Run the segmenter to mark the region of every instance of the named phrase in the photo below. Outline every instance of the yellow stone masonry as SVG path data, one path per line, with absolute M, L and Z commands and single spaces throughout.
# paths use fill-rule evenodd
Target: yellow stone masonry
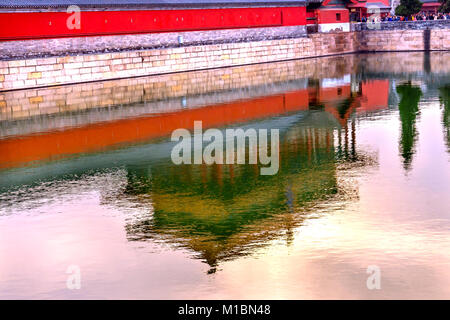
M 352 71 L 354 55 L 349 55 L 335 56 L 313 61 L 305 59 L 279 62 L 260 65 L 250 65 L 201 71 L 174 73 L 162 75 L 123 79 L 66 85 L 10 91 L 0 93 L 0 120 L 17 120 L 28 117 L 38 115 L 61 113 L 69 111 L 79 111 L 91 108 L 107 108 L 112 106 L 144 102 L 148 105 L 154 103 L 156 107 L 160 101 L 166 101 L 160 107 L 166 111 L 171 107 L 167 99 L 177 99 L 188 96 L 200 96 L 248 87 L 255 87 L 269 84 L 280 83 L 292 80 L 323 76 L 340 77 Z M 173 108 L 181 108 L 178 99 L 174 104 Z M 205 99 L 206 104 L 211 102 Z

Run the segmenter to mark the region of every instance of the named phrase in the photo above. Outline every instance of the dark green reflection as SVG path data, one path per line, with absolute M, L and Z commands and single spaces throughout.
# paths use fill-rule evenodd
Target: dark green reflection
M 444 129 L 444 135 L 446 140 L 446 144 L 448 148 L 449 153 L 450 151 L 450 85 L 449 85 L 439 88 L 440 92 L 440 98 L 441 102 L 443 105 L 443 120 L 442 118 Z
M 399 147 L 401 155 L 403 158 L 403 165 L 406 171 L 410 169 L 414 153 L 415 153 L 415 143 L 417 139 L 416 119 L 419 112 L 418 104 L 422 95 L 422 92 L 420 88 L 412 85 L 410 82 L 397 86 L 396 89 L 401 98 L 399 105 L 399 111 L 401 123 L 401 132 L 400 145 Z

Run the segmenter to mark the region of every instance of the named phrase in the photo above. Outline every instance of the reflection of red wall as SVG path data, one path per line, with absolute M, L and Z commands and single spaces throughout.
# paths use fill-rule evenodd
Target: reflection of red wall
M 359 112 L 368 112 L 388 108 L 389 88 L 389 80 L 374 80 L 372 81 L 368 81 L 361 84 L 362 95 L 359 101 L 360 101 L 359 106 L 357 110 Z
M 0 40 L 48 38 L 103 35 L 183 31 L 257 27 L 306 25 L 306 7 L 275 7 L 273 8 L 236 8 L 214 9 L 168 10 L 103 11 L 81 11 L 81 29 L 75 29 L 71 30 L 67 28 L 67 19 L 72 15 L 65 12 L 18 12 L 0 13 Z
M 261 98 L 218 105 L 176 112 L 96 124 L 83 127 L 36 135 L 30 135 L 0 140 L 0 168 L 13 167 L 25 162 L 56 158 L 66 155 L 88 152 L 100 151 L 108 147 L 125 143 L 131 143 L 169 135 L 176 129 L 181 128 L 192 129 L 194 121 L 203 120 L 203 127 L 218 127 L 234 123 L 244 122 L 285 113 L 291 111 L 308 109 L 308 93 L 306 89 L 289 93 Z
M 193 109 L 117 121 L 87 125 L 83 127 L 41 134 L 23 136 L 0 140 L 0 168 L 13 167 L 31 161 L 59 158 L 65 156 L 79 153 L 100 151 L 112 146 L 143 141 L 153 138 L 161 137 L 170 135 L 173 130 L 180 128 L 192 129 L 194 120 L 202 120 L 204 128 L 225 126 L 229 124 L 243 122 L 270 117 L 292 111 L 308 110 L 310 101 L 324 105 L 326 111 L 332 114 L 344 127 L 348 118 L 356 108 L 358 112 L 372 111 L 386 108 L 388 104 L 389 86 L 389 80 L 375 80 L 361 83 L 361 95 L 353 100 L 351 107 L 347 110 L 345 115 L 340 115 L 337 106 L 352 96 L 350 84 L 328 88 L 310 88 L 277 95 Z
M 290 111 L 308 110 L 309 103 L 308 100 L 308 91 L 306 90 L 298 90 L 300 91 L 289 92 L 284 94 L 284 103 L 285 111 L 289 112 Z
M 346 124 L 348 119 L 353 112 L 355 108 L 355 103 L 346 111 L 345 115 L 340 115 L 337 107 L 351 97 L 351 87 L 349 83 L 349 85 L 345 85 L 331 88 L 327 88 L 320 90 L 320 99 L 325 108 L 325 111 L 333 115 L 343 128 Z
M 351 95 L 351 87 L 349 83 L 348 85 L 338 86 L 337 87 L 325 88 L 320 89 L 319 94 L 319 100 L 326 104 L 328 104 L 335 105 L 339 103 L 339 100 L 344 100 L 350 97 Z

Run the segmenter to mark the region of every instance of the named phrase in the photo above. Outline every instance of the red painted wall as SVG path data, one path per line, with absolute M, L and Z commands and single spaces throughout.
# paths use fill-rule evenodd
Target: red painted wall
M 359 112 L 369 112 L 388 108 L 389 90 L 389 80 L 372 80 L 361 83 L 362 96 L 360 100 L 360 104 L 357 110 Z
M 306 25 L 306 7 L 280 7 L 278 8 L 239 8 L 217 9 L 167 10 L 115 11 L 81 11 L 81 28 L 70 30 L 67 26 L 67 19 L 72 15 L 65 12 L 22 12 L 0 13 L 0 41 L 24 39 L 51 38 L 82 36 L 128 34 L 204 30 L 280 26 Z
M 323 10 L 319 9 L 317 11 L 317 20 L 319 24 L 328 23 L 348 23 L 349 21 L 349 10 L 347 9 L 327 9 Z M 342 19 L 338 20 L 336 14 L 340 14 L 341 18 Z

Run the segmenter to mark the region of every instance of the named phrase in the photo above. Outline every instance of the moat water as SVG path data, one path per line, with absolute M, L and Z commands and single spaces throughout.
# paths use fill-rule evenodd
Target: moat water
M 208 71 L 208 77 L 187 83 L 196 73 L 179 74 L 179 79 L 162 98 L 156 94 L 169 85 L 173 76 L 133 79 L 56 88 L 47 96 L 43 89 L 4 93 L 0 124 L 0 298 L 116 299 L 309 299 L 450 298 L 450 52 L 434 53 L 397 53 L 332 57 Z M 205 128 L 279 129 L 280 135 L 280 169 L 275 176 L 261 176 L 258 164 L 174 165 L 171 159 L 171 132 L 177 128 L 191 128 L 194 120 L 202 120 Z M 13 108 L 17 101 L 39 102 L 37 110 L 24 114 Z M 65 106 L 58 108 L 46 107 L 45 101 L 54 98 Z M 90 104 L 86 104 L 87 96 L 76 92 L 89 92 Z M 261 75 L 265 75 L 259 83 L 252 81 Z M 144 85 L 153 82 L 152 91 Z

